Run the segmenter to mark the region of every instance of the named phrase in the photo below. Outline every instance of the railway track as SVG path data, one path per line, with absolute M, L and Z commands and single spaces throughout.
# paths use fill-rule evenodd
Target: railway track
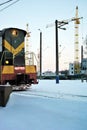
M 21 91 L 17 93 L 16 91 L 15 93 L 16 95 L 28 97 L 33 96 L 34 97 L 47 98 L 61 99 L 69 99 L 76 100 L 87 101 L 87 95 L 82 95 L 72 94 L 66 93 L 56 92 L 52 92 L 42 91 L 29 89 L 26 91 Z
M 32 85 L 26 84 L 28 85 L 22 84 L 20 85 L 17 86 L 17 85 L 12 86 L 12 91 L 25 91 Z

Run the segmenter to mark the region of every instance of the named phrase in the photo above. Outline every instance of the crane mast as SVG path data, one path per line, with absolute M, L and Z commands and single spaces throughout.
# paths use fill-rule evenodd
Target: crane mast
M 26 48 L 25 53 L 25 64 L 28 65 L 29 65 L 29 39 L 30 35 L 28 29 L 28 24 L 26 24 L 26 32 L 27 32 L 25 40 L 25 50 Z
M 79 59 L 79 27 L 80 21 L 78 17 L 78 6 L 76 6 L 76 10 L 75 19 L 76 19 L 74 23 L 75 25 L 75 36 L 74 49 L 74 73 L 77 74 L 80 72 L 80 68 Z

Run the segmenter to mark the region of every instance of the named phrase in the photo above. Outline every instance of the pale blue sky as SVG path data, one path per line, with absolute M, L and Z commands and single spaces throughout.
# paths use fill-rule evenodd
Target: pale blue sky
M 40 28 L 42 30 L 43 38 L 43 71 L 47 70 L 51 70 L 55 71 L 55 26 L 46 29 L 46 25 L 49 24 L 54 23 L 56 19 L 60 20 L 64 20 L 69 19 L 75 16 L 75 9 L 77 5 L 79 9 L 79 17 L 83 17 L 83 20 L 81 20 L 81 24 L 79 26 L 79 40 L 80 46 L 82 43 L 82 37 L 86 38 L 85 37 L 87 34 L 87 0 L 20 0 L 15 4 L 6 9 L 1 12 L 0 13 L 0 29 L 6 28 L 9 27 L 18 27 L 24 29 L 26 29 L 26 25 L 28 22 L 29 26 L 29 31 L 31 32 L 30 43 L 30 49 L 36 53 L 39 48 L 39 33 L 38 29 Z M 73 61 L 74 59 L 74 53 L 73 55 L 74 49 L 74 22 L 70 22 L 69 25 L 65 26 L 67 30 L 66 31 L 60 30 L 59 31 L 59 44 L 61 44 L 60 52 L 61 50 L 62 52 L 60 58 L 60 69 L 64 69 L 67 68 L 69 62 Z M 0 3 L 2 3 L 7 0 L 0 0 Z M 3 9 L 1 8 L 5 6 L 0 6 L 0 9 Z M 49 63 L 48 61 L 49 58 Z

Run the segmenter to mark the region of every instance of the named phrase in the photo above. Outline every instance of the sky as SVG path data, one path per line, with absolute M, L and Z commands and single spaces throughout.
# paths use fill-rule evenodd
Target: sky
M 11 27 L 17 27 L 26 30 L 26 25 L 28 22 L 29 26 L 30 37 L 29 42 L 29 50 L 34 52 L 37 55 L 40 45 L 40 31 L 38 30 L 39 28 L 42 32 L 42 71 L 45 71 L 50 70 L 55 71 L 55 26 L 54 24 L 56 19 L 61 21 L 62 20 L 70 19 L 74 17 L 75 17 L 75 10 L 76 6 L 78 6 L 79 12 L 79 17 L 83 17 L 84 18 L 80 20 L 79 31 L 79 51 L 81 47 L 80 46 L 82 45 L 87 34 L 86 32 L 87 28 L 86 24 L 87 22 L 87 15 L 86 10 L 87 1 L 85 0 L 65 0 L 67 1 L 61 0 L 43 0 L 45 1 L 37 0 L 38 1 L 32 0 L 19 0 L 19 1 L 7 8 L 0 12 L 0 29 Z M 59 58 L 59 70 L 63 70 L 68 68 L 69 64 L 69 63 L 74 61 L 74 32 L 75 34 L 74 22 L 70 22 L 69 24 L 65 26 L 66 28 L 66 30 L 59 30 L 58 36 L 59 50 L 60 53 Z M 0 0 L 0 3 L 2 3 L 6 1 L 7 0 Z M 47 25 L 49 25 L 52 24 L 53 26 L 46 28 Z M 2 10 L 3 7 L 5 7 L 5 5 L 3 6 L 0 6 L 0 10 Z M 13 0 L 13 2 L 15 1 L 17 0 Z M 80 54 L 79 52 L 79 56 L 80 58 Z

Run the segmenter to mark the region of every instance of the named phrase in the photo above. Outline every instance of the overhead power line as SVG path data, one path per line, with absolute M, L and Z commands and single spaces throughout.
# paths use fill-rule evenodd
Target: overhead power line
M 9 7 L 13 5 L 19 1 L 21 0 L 17 0 L 15 1 L 1 9 L 0 12 L 1 12 Z M 1 4 L 5 4 L 14 0 L 10 0 Z
M 1 6 L 10 2 L 14 0 L 8 0 L 8 1 L 1 3 L 0 6 Z

